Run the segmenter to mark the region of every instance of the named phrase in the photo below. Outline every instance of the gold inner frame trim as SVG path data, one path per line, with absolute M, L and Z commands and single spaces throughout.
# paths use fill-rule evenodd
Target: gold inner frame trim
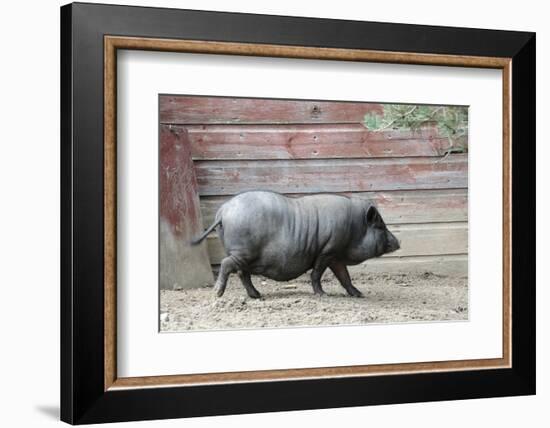
M 358 377 L 362 376 L 506 368 L 511 367 L 511 201 L 512 170 L 511 155 L 511 58 L 505 58 L 411 53 L 278 45 L 129 37 L 105 36 L 104 41 L 104 390 L 174 386 L 188 386 L 210 384 L 293 380 L 319 378 Z M 412 363 L 253 371 L 117 378 L 116 355 L 116 227 L 117 223 L 116 214 L 116 109 L 117 49 L 272 57 L 428 65 L 452 66 L 501 69 L 503 84 L 503 314 L 502 332 L 503 336 L 502 358 Z

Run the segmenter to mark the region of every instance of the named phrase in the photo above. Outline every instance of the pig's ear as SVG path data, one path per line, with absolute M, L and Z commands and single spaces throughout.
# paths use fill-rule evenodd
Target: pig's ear
M 381 217 L 377 209 L 374 205 L 372 205 L 368 207 L 366 214 L 366 218 L 367 224 L 376 224 L 380 223 L 381 219 Z

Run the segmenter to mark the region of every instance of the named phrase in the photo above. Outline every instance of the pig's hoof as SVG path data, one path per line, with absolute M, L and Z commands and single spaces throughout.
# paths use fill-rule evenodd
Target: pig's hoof
M 250 298 L 255 299 L 259 299 L 261 298 L 261 294 L 257 291 L 255 290 L 251 292 L 249 292 L 247 293 Z
M 365 296 L 359 290 L 354 288 L 354 289 L 349 290 L 348 293 L 351 297 L 354 297 L 361 298 Z
M 214 290 L 217 297 L 222 297 L 223 295 L 225 290 L 223 288 L 219 287 L 215 287 Z
M 321 291 L 315 290 L 314 293 L 315 296 L 322 297 L 326 296 L 326 293 L 324 291 L 320 290 Z

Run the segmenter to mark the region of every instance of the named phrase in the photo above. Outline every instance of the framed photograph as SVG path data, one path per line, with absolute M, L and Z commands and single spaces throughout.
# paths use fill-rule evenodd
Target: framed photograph
M 532 33 L 76 3 L 61 7 L 61 190 L 62 194 L 61 371 L 61 419 L 76 424 L 535 394 L 535 37 Z

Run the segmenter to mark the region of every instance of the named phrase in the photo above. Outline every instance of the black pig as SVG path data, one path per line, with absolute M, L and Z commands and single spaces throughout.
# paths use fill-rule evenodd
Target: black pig
M 347 266 L 358 264 L 368 259 L 395 251 L 400 247 L 399 241 L 387 228 L 377 208 L 367 201 L 330 194 L 320 194 L 291 198 L 269 191 L 249 191 L 237 195 L 222 205 L 217 212 L 214 223 L 198 238 L 193 241 L 192 245 L 197 245 L 216 228 L 227 255 L 222 261 L 215 287 L 218 296 L 222 296 L 226 287 L 228 276 L 232 273 L 237 272 L 250 298 L 259 298 L 260 294 L 252 284 L 251 274 L 260 275 L 278 281 L 289 281 L 312 269 L 311 280 L 314 294 L 324 295 L 320 280 L 326 269 L 330 268 L 350 296 L 362 297 L 362 293 L 352 285 Z

